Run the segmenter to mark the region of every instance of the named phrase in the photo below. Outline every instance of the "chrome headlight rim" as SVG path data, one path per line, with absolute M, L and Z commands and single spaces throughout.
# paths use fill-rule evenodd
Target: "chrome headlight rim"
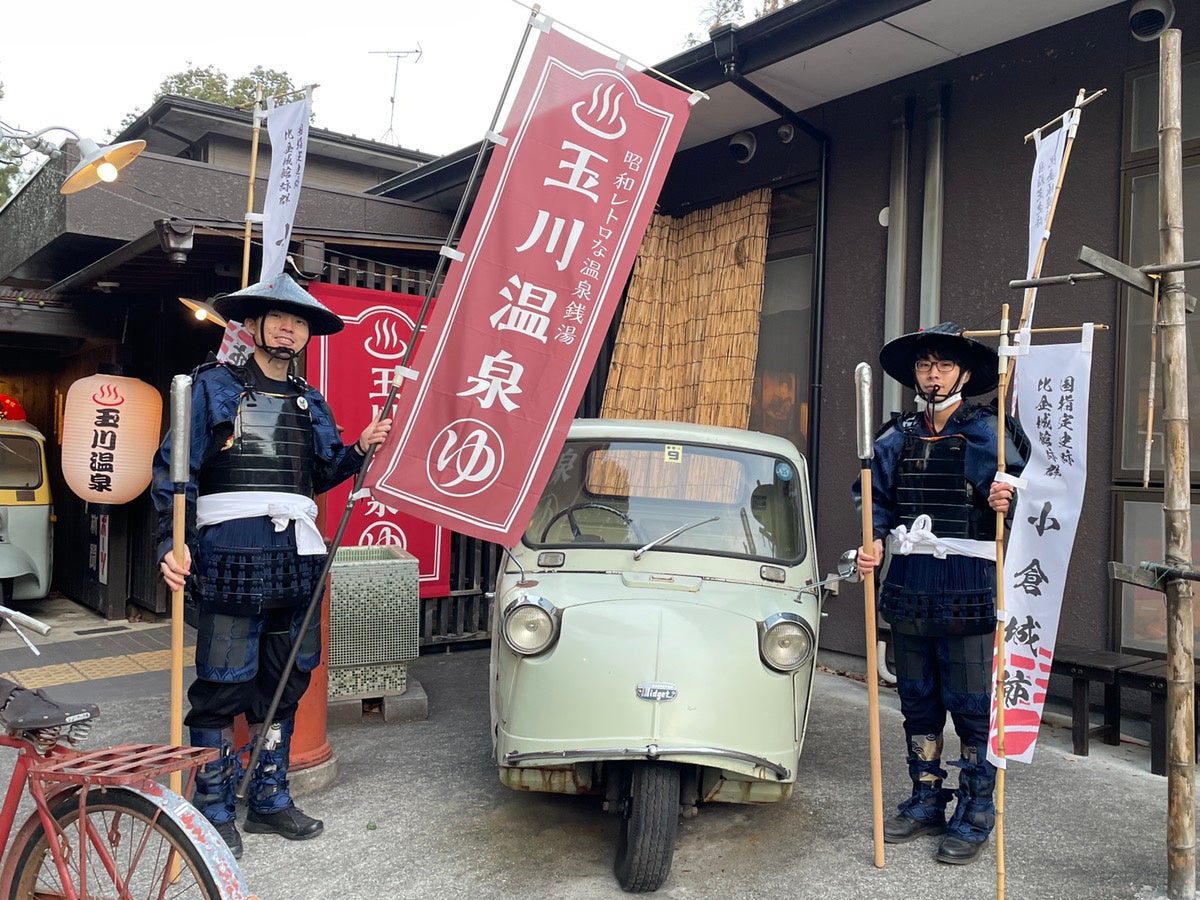
M 758 624 L 760 658 L 765 665 L 773 670 L 785 673 L 793 673 L 803 668 L 813 660 L 816 648 L 816 637 L 814 629 L 806 619 L 794 613 L 783 612 L 773 614 Z M 795 626 L 808 643 L 804 651 L 791 665 L 772 658 L 768 650 L 768 642 L 777 628 Z
M 548 599 L 537 595 L 525 594 L 515 598 L 505 608 L 501 618 L 500 629 L 504 642 L 513 653 L 523 657 L 532 657 L 544 653 L 556 643 L 559 634 L 560 612 Z M 550 629 L 544 641 L 534 648 L 518 645 L 511 637 L 509 627 L 512 617 L 519 611 L 530 607 L 535 608 L 545 615 Z

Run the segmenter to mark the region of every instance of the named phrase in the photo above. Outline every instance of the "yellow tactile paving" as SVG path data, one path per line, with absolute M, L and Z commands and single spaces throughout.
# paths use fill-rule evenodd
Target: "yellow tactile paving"
M 42 688 L 51 686 L 86 681 L 87 677 L 69 664 L 59 664 L 37 668 L 14 670 L 9 677 L 24 687 L 30 689 Z
M 98 679 L 149 672 L 170 670 L 173 651 L 162 650 L 77 661 L 73 663 L 15 670 L 2 673 L 2 677 L 8 678 L 29 689 L 43 688 Z M 194 659 L 195 646 L 184 647 L 184 665 L 191 665 Z
M 124 655 L 85 660 L 81 660 L 70 664 L 88 679 L 95 679 L 142 673 L 146 670 Z
M 169 669 L 171 665 L 172 650 L 159 650 L 128 654 L 128 658 L 143 667 L 145 671 L 159 671 Z M 183 657 L 185 665 L 190 665 L 194 659 L 195 646 L 183 648 Z

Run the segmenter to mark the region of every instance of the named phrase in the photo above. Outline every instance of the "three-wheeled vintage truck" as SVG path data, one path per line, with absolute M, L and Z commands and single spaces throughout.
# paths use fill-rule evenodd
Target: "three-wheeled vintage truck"
M 791 442 L 778 437 L 732 429 L 649 421 L 576 420 L 522 540 L 508 554 L 497 582 L 491 658 L 491 712 L 495 757 L 501 781 L 513 789 L 599 796 L 622 819 L 614 872 L 625 891 L 655 891 L 670 872 L 679 815 L 705 802 L 757 803 L 785 800 L 793 789 L 807 722 L 823 597 L 816 559 L 806 462 Z
M 0 419 L 0 606 L 8 606 L 14 600 L 38 599 L 46 596 L 50 589 L 53 560 L 53 515 L 43 436 L 39 430 L 25 420 Z

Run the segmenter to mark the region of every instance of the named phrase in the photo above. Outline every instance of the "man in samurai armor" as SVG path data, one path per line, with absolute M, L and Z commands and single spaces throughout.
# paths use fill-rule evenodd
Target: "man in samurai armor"
M 889 561 L 878 595 L 881 617 L 890 624 L 912 792 L 884 826 L 884 841 L 903 844 L 924 835 L 943 835 L 935 859 L 946 864 L 969 864 L 981 854 L 994 825 L 995 766 L 987 760 L 996 605 L 996 515 L 1009 513 L 1014 486 L 998 478 L 998 416 L 995 407 L 970 404 L 965 397 L 990 393 L 998 383 L 998 354 L 963 334 L 963 327 L 947 322 L 894 339 L 883 347 L 879 357 L 884 372 L 917 394 L 917 411 L 895 416 L 876 436 L 872 466 L 873 546 L 859 549 L 858 567 L 864 573 L 882 564 L 886 539 Z M 955 792 L 943 787 L 943 733 L 948 713 L 962 745 L 960 758 L 947 764 L 960 770 Z M 1005 470 L 1016 476 L 1029 456 L 1029 443 L 1014 421 L 1006 421 Z M 861 508 L 861 479 L 853 487 L 854 502 Z M 957 800 L 948 823 L 945 812 L 952 796 Z
M 370 422 L 354 442 L 344 446 L 326 399 L 293 373 L 293 362 L 311 336 L 340 332 L 343 321 L 285 273 L 214 300 L 214 309 L 225 318 L 242 322 L 254 337 L 254 351 L 245 364 L 207 363 L 193 373 L 190 431 L 190 479 L 186 486 L 186 543 L 181 564 L 175 558 L 173 543 L 173 486 L 170 469 L 172 433 L 168 433 L 155 457 L 152 493 L 159 519 L 157 553 L 165 583 L 174 591 L 187 584 L 197 623 L 196 678 L 188 689 L 189 710 L 185 719 L 193 746 L 218 748 L 222 756 L 198 772 L 193 803 L 214 825 L 237 858 L 243 845 L 236 826 L 235 791 L 241 779 L 241 755 L 249 749 L 235 747 L 233 722 L 244 713 L 252 742 L 262 745 L 248 793 L 244 830 L 302 840 L 320 835 L 324 823 L 303 813 L 293 802 L 288 787 L 289 756 L 297 708 L 319 661 L 321 616 L 314 614 L 303 634 L 299 631 L 325 561 L 326 546 L 317 525 L 315 497 L 358 473 L 370 446 L 382 442 L 390 427 L 390 418 Z M 273 721 L 264 722 L 279 682 L 287 678 Z M 300 644 L 292 671 L 282 671 L 296 641 Z

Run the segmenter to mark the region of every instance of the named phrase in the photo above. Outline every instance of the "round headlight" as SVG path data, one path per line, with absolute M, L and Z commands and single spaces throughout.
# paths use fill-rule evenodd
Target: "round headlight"
M 509 647 L 518 654 L 531 655 L 543 652 L 553 641 L 557 630 L 554 607 L 547 601 L 542 598 L 525 597 L 514 602 L 506 611 L 503 623 L 503 636 Z
M 789 614 L 778 614 L 761 623 L 760 647 L 763 660 L 771 667 L 780 671 L 789 672 L 799 668 L 811 659 L 815 644 L 814 634 L 808 623 L 799 617 Z

